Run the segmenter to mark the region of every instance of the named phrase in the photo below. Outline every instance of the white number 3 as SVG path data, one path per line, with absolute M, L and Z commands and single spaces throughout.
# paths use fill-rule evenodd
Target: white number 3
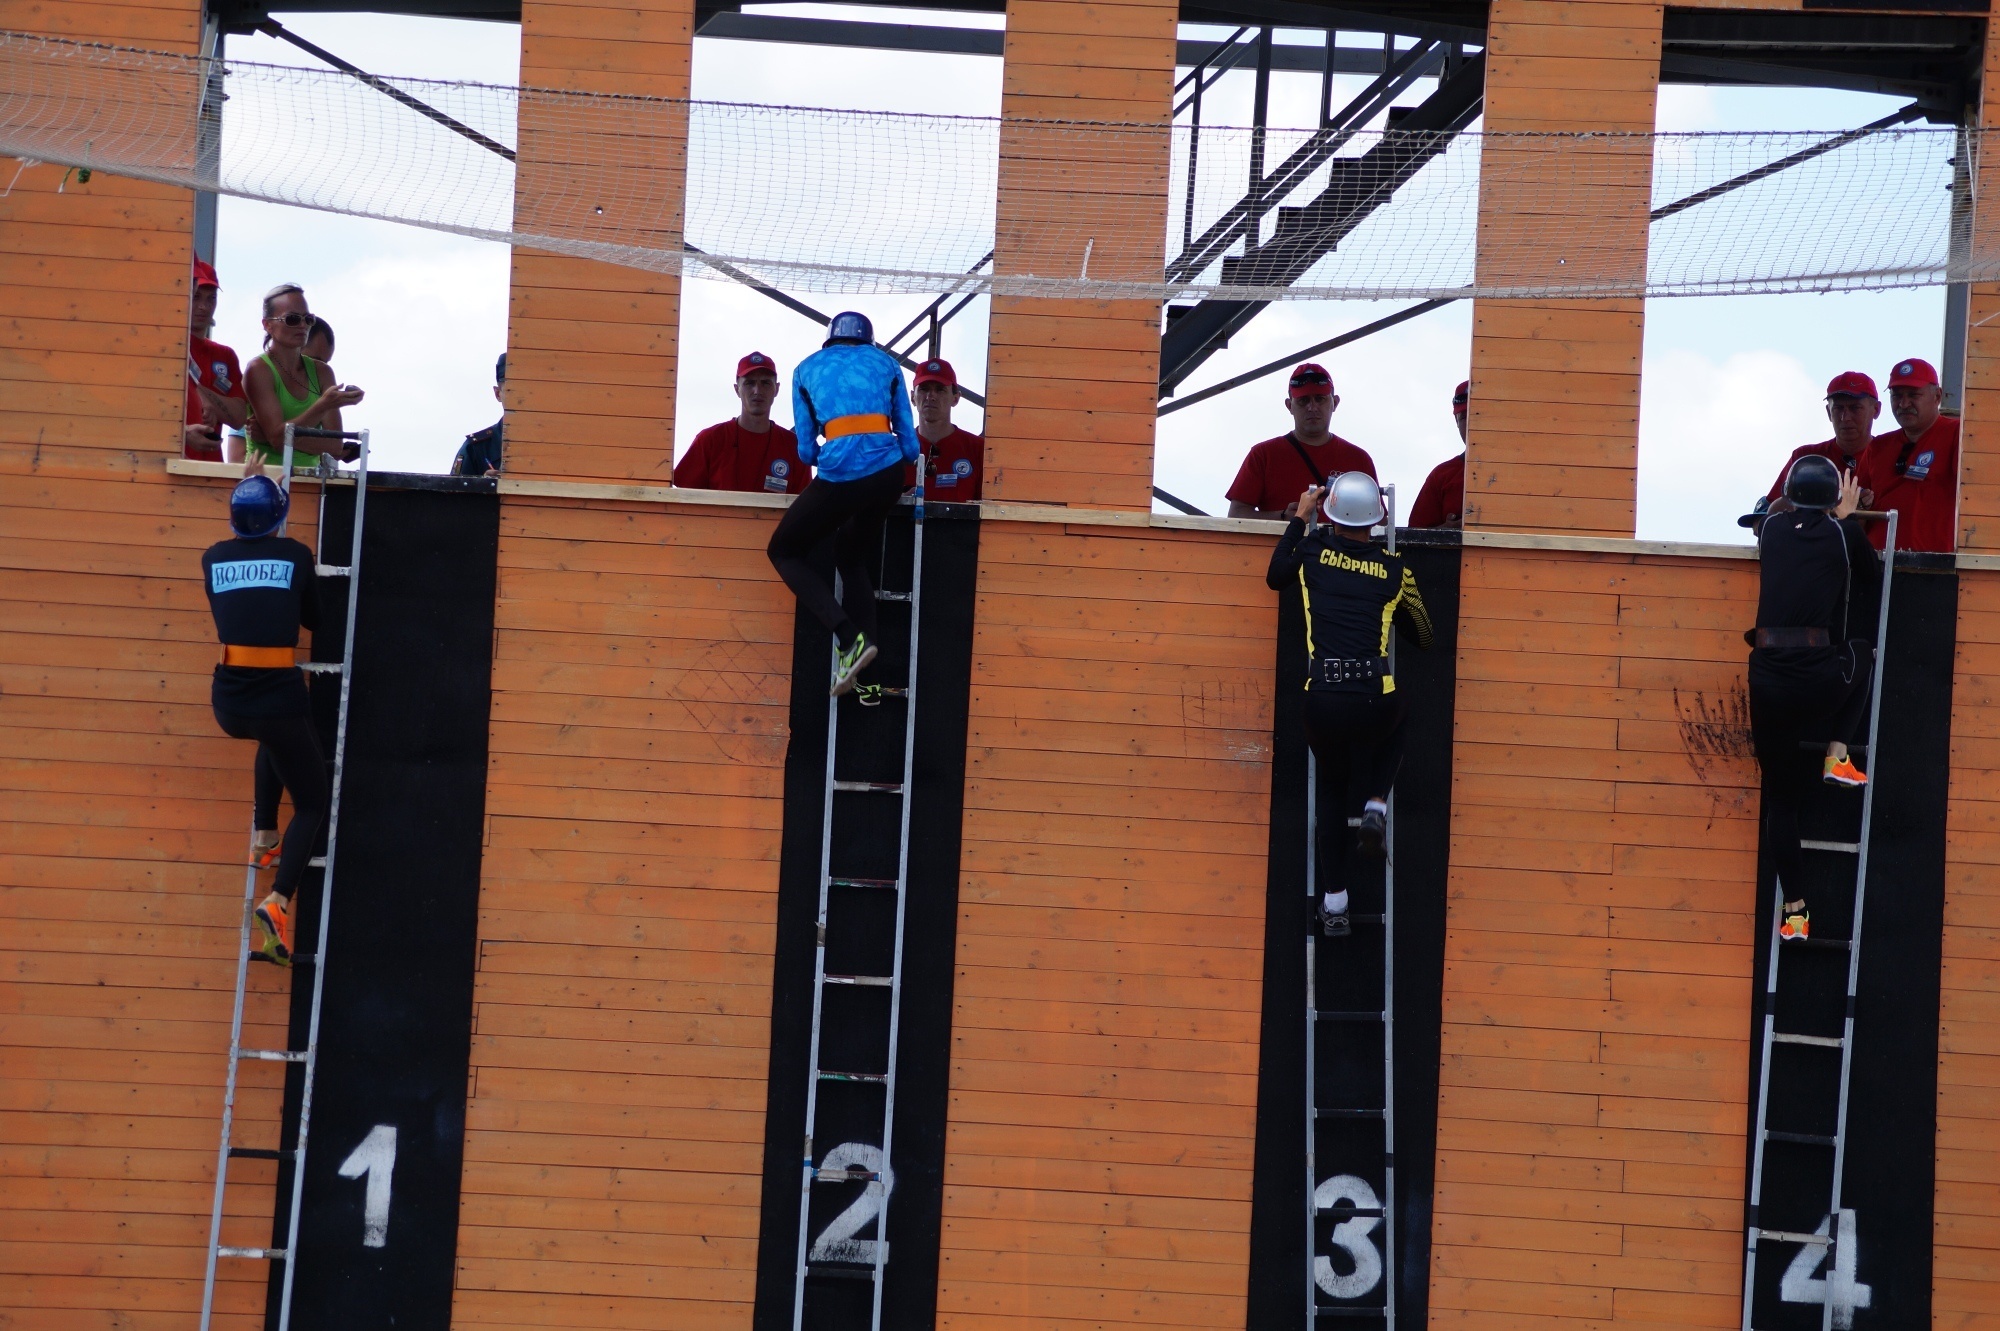
M 397 1128 L 392 1125 L 376 1125 L 339 1167 L 338 1174 L 345 1178 L 367 1178 L 364 1205 L 363 1246 L 373 1248 L 385 1247 L 390 1210 L 392 1179 L 397 1146 Z
M 1332 1232 L 1332 1242 L 1350 1256 L 1354 1269 L 1349 1275 L 1336 1275 L 1329 1256 L 1315 1256 L 1314 1276 L 1319 1288 L 1335 1299 L 1356 1299 L 1372 1291 L 1383 1277 L 1383 1261 L 1379 1250 L 1369 1235 L 1380 1223 L 1380 1215 L 1361 1215 L 1336 1223 Z M 1331 1211 L 1338 1201 L 1346 1201 L 1359 1210 L 1381 1210 L 1380 1201 L 1367 1181 L 1353 1175 L 1338 1175 L 1323 1181 L 1313 1193 L 1316 1210 Z
M 1858 1255 L 1855 1211 L 1843 1208 L 1838 1214 L 1833 1271 L 1830 1279 L 1817 1278 L 1815 1274 L 1825 1262 L 1826 1244 L 1804 1244 L 1780 1279 L 1780 1299 L 1790 1303 L 1831 1303 L 1832 1309 L 1831 1325 L 1838 1331 L 1852 1331 L 1855 1310 L 1872 1305 L 1872 1287 L 1855 1281 Z M 1829 1234 L 1829 1220 L 1822 1220 L 1814 1234 L 1824 1236 Z

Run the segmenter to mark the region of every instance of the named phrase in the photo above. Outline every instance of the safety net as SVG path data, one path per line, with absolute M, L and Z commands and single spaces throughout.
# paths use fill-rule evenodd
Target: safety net
M 854 293 L 957 290 L 1046 297 L 1251 300 L 1682 295 L 1897 287 L 2000 278 L 2000 238 L 1974 214 L 1981 132 L 1897 122 L 1841 133 L 1510 134 L 1400 128 L 1262 129 L 894 114 L 610 95 L 276 67 L 0 32 L 0 154 L 235 196 L 398 222 L 643 269 Z M 926 163 L 952 162 L 948 189 Z

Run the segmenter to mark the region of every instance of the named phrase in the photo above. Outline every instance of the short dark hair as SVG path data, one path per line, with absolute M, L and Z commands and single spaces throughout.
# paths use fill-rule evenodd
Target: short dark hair
M 331 356 L 336 344 L 334 330 L 329 322 L 321 316 L 314 316 L 314 321 L 308 333 L 308 341 L 315 335 L 324 334 L 328 344 L 328 352 Z
M 506 377 L 507 355 L 504 351 L 499 356 L 496 362 L 495 373 L 496 383 L 504 383 Z

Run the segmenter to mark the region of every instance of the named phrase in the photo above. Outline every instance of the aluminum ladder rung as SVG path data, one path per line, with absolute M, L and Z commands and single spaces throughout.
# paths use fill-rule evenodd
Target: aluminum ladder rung
M 1803 849 L 1856 855 L 1860 854 L 1860 844 L 1856 842 L 1846 842 L 1810 839 L 1802 839 L 1799 846 Z
M 896 982 L 895 977 L 883 976 L 838 974 L 828 973 L 822 977 L 824 984 L 886 988 L 893 987 Z
M 1337 1108 L 1315 1107 L 1315 1116 L 1322 1119 L 1380 1119 L 1386 1117 L 1386 1110 L 1382 1108 Z
M 1839 1139 L 1832 1135 L 1797 1133 L 1766 1128 L 1762 1134 L 1765 1139 L 1791 1143 L 1831 1148 L 1839 1145 Z
M 889 1080 L 888 1074 L 862 1073 L 820 1069 L 815 1072 L 816 1079 L 862 1084 L 887 1084 Z
M 1312 1018 L 1319 1021 L 1342 1022 L 1382 1022 L 1387 1018 L 1385 1013 L 1377 1011 L 1317 1010 L 1311 1012 Z
M 837 793 L 868 793 L 901 795 L 906 787 L 901 783 L 850 781 L 841 781 L 837 780 L 832 783 L 832 789 Z
M 827 885 L 831 887 L 842 887 L 864 889 L 897 890 L 901 887 L 899 881 L 894 879 L 880 879 L 837 876 L 827 878 Z
M 882 1176 L 879 1172 L 856 1168 L 841 1170 L 831 1170 L 822 1168 L 813 1172 L 814 1182 L 879 1182 Z
M 1764 1240 L 1813 1246 L 1823 1246 L 1831 1243 L 1831 1238 L 1827 1235 L 1810 1234 L 1765 1228 L 1758 1228 L 1757 1239 L 1760 1243 Z
M 1843 1037 L 1824 1037 L 1793 1033 L 1773 1032 L 1771 1036 L 1772 1043 L 1820 1047 L 1838 1049 L 1844 1048 L 1846 1042 Z
M 879 602 L 891 602 L 908 603 L 912 601 L 913 594 L 906 592 L 897 592 L 878 590 L 875 593 L 875 599 Z
M 1315 1317 L 1350 1318 L 1387 1318 L 1388 1314 L 1386 1307 L 1354 1308 L 1332 1306 L 1324 1306 L 1313 1309 Z
M 247 1049 L 241 1045 L 250 963 L 269 959 L 250 949 L 253 907 L 258 895 L 256 830 L 252 830 L 252 861 L 247 865 L 240 948 L 198 1330 L 210 1331 L 213 1319 L 218 1261 L 229 1257 L 284 1262 L 277 1292 L 277 1312 L 271 1331 L 290 1331 L 296 1265 L 289 1258 L 299 1245 L 306 1158 L 315 1086 L 316 1057 L 324 1000 L 324 972 L 316 956 L 294 956 L 292 966 L 312 966 L 312 989 L 304 1050 Z M 342 566 L 324 563 L 324 549 L 315 552 L 315 572 L 320 576 L 349 578 L 341 662 L 300 662 L 300 668 L 309 674 L 337 676 L 340 680 L 326 826 L 326 854 L 310 857 L 309 866 L 330 870 L 337 853 L 355 656 L 359 580 L 364 535 L 370 449 L 369 430 L 339 436 L 359 440 L 349 561 Z M 296 1184 L 291 1190 L 288 1212 L 273 1216 L 273 1227 L 286 1233 L 285 1247 L 226 1246 L 221 1239 L 231 1159 L 262 1159 L 293 1163 Z M 232 1145 L 240 1066 L 249 1060 L 300 1065 L 295 1147 L 280 1150 Z M 319 926 L 322 938 L 330 937 L 333 881 L 330 872 L 320 897 Z M 296 426 L 286 425 L 281 485 L 290 493 Z M 327 488 L 320 485 L 318 539 L 325 540 Z
M 844 1266 L 821 1262 L 810 1262 L 803 1269 L 805 1274 L 811 1276 L 866 1280 L 872 1281 L 874 1273 L 873 1266 Z

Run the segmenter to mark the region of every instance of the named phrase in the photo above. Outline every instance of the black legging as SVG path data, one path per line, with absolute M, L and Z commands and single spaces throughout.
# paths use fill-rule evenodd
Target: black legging
M 218 710 L 214 714 L 223 731 L 233 738 L 257 740 L 259 746 L 255 764 L 253 825 L 260 830 L 276 829 L 279 788 L 290 793 L 294 812 L 284 834 L 273 890 L 288 899 L 294 896 L 311 857 L 327 812 L 329 791 L 325 762 L 313 718 L 305 713 L 273 717 L 246 717 Z
M 1872 654 L 1867 642 L 1855 642 L 1842 649 L 1825 648 L 1823 660 L 1777 669 L 1753 652 L 1748 670 L 1752 739 L 1760 766 L 1766 844 L 1785 898 L 1797 900 L 1803 887 L 1803 856 L 1800 844 L 1800 813 L 1807 794 L 1821 781 L 1824 752 L 1803 751 L 1802 743 L 1852 742 L 1868 701 Z
M 1402 694 L 1352 691 L 1306 691 L 1305 724 L 1308 742 L 1321 767 L 1333 778 L 1334 789 L 1345 791 L 1337 808 L 1317 810 L 1316 863 L 1321 892 L 1345 891 L 1353 881 L 1352 862 L 1359 845 L 1348 820 L 1360 816 L 1368 799 L 1386 797 L 1393 787 L 1403 756 L 1406 708 Z
M 855 481 L 833 482 L 816 476 L 790 506 L 771 537 L 766 553 L 779 574 L 804 607 L 836 635 L 843 647 L 850 644 L 857 629 L 873 640 L 877 635 L 876 603 L 870 565 L 880 546 L 885 520 L 903 490 L 904 463 L 897 464 Z M 813 570 L 810 553 L 827 534 L 834 534 L 834 562 L 842 581 L 842 596 L 836 601 L 832 587 Z

